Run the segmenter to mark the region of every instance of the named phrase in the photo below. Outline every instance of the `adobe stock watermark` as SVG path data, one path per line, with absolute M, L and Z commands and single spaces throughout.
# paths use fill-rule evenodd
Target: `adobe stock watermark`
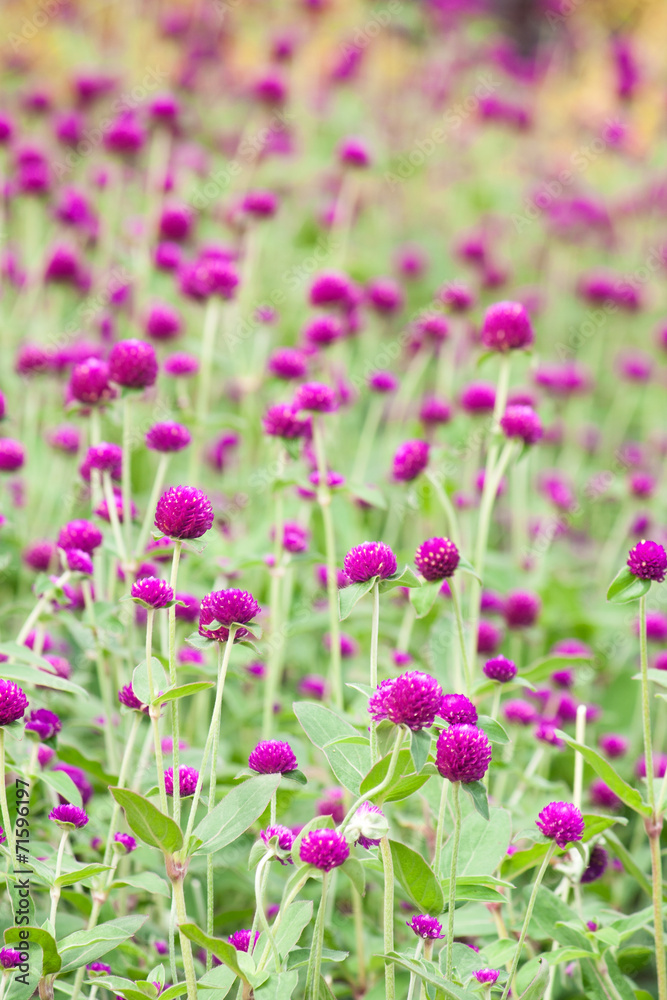
M 435 152 L 438 146 L 446 142 L 448 135 L 457 130 L 478 108 L 481 100 L 493 95 L 500 88 L 500 80 L 495 79 L 490 73 L 484 73 L 478 78 L 478 82 L 473 91 L 460 101 L 447 109 L 439 121 L 423 139 L 415 141 L 410 151 L 398 157 L 393 170 L 385 172 L 384 179 L 392 190 L 411 177 Z
M 18 32 L 10 32 L 7 39 L 14 52 L 18 52 L 32 41 L 43 28 L 53 19 L 57 17 L 68 4 L 68 0 L 38 0 L 36 8 L 31 11 L 31 15 L 22 19 Z

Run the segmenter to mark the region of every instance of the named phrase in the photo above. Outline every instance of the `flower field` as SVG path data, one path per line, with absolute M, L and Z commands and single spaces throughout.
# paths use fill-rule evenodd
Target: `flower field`
M 348 1000 L 667 1000 L 663 818 L 667 809 L 667 430 L 666 11 L 659 2 L 362 0 L 31 0 L 0 11 L 0 753 L 0 1000 Z

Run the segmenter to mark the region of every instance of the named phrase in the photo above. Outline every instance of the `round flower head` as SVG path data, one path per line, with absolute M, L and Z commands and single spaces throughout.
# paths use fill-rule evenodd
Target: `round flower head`
M 48 433 L 47 439 L 50 446 L 56 450 L 68 454 L 75 454 L 79 449 L 81 440 L 81 436 L 77 427 L 67 424 L 62 424 Z
M 137 845 L 136 839 L 132 836 L 126 833 L 118 832 L 114 836 L 114 843 L 119 844 L 125 854 L 131 853 L 136 849 Z
M 438 714 L 450 725 L 468 723 L 466 724 L 476 725 L 478 717 L 476 706 L 464 695 L 460 694 L 444 694 Z
M 571 803 L 561 802 L 552 802 L 543 809 L 539 814 L 536 824 L 544 836 L 555 841 L 558 847 L 564 849 L 572 842 L 581 840 L 584 832 L 584 821 L 580 810 Z
M 199 538 L 211 528 L 214 518 L 212 506 L 206 494 L 196 488 L 187 486 L 170 487 L 163 493 L 157 504 L 154 525 L 170 538 L 182 540 Z
M 278 378 L 288 381 L 294 379 L 302 378 L 307 372 L 307 356 L 300 349 L 284 347 L 276 350 L 269 358 L 267 366 L 269 373 Z
M 447 423 L 451 420 L 452 414 L 452 409 L 450 405 L 446 400 L 433 396 L 427 396 L 422 402 L 419 412 L 419 418 L 421 422 L 430 427 Z
M 434 917 L 423 915 L 414 915 L 410 921 L 406 921 L 407 926 L 419 937 L 425 940 L 435 940 L 444 938 L 443 928 L 439 921 Z
M 325 790 L 325 797 L 317 801 L 315 808 L 316 815 L 325 816 L 330 814 L 335 824 L 341 824 L 345 817 L 345 808 L 343 798 L 343 790 L 335 787 Z
M 298 765 L 295 755 L 289 743 L 275 740 L 260 741 L 250 755 L 247 763 L 251 769 L 260 773 L 268 774 L 273 773 L 285 773 L 297 769 Z
M 632 574 L 642 579 L 657 582 L 663 582 L 667 571 L 667 554 L 663 546 L 658 543 L 651 541 L 642 540 L 630 551 L 627 564 Z
M 154 384 L 158 371 L 158 365 L 154 347 L 150 343 L 136 339 L 129 339 L 115 343 L 109 355 L 109 374 L 110 380 L 127 388 L 142 389 Z
M 663 778 L 667 770 L 667 754 L 661 753 L 653 753 L 653 769 L 656 778 Z M 645 754 L 636 761 L 635 771 L 636 775 L 641 778 L 646 778 L 647 775 L 646 760 Z
M 588 884 L 598 880 L 603 875 L 607 868 L 609 861 L 608 852 L 597 843 L 592 849 L 589 857 L 588 864 L 581 876 L 580 881 L 583 884 Z
M 22 552 L 22 560 L 26 566 L 35 571 L 40 572 L 45 572 L 50 569 L 54 560 L 56 549 L 55 544 L 49 540 L 45 539 L 34 542 Z
M 296 835 L 288 827 L 278 824 L 269 827 L 265 830 L 261 831 L 260 836 L 267 848 L 273 838 L 277 838 L 277 846 L 280 852 L 275 855 L 282 864 L 293 863 L 289 855 Z
M 54 713 L 47 709 L 38 709 L 31 712 L 29 717 L 25 725 L 26 730 L 34 733 L 38 736 L 40 740 L 48 740 L 54 737 L 62 728 L 62 724 L 58 716 Z
M 510 405 L 500 420 L 501 429 L 507 438 L 518 438 L 528 445 L 534 444 L 542 437 L 543 429 L 539 416 L 532 407 L 521 405 Z
M 182 378 L 194 376 L 199 372 L 199 361 L 195 356 L 186 352 L 174 352 L 164 359 L 163 365 L 163 369 L 166 375 L 176 378 Z
M 23 466 L 25 459 L 25 450 L 20 441 L 10 438 L 0 438 L 0 471 L 7 472 L 15 472 Z
M 82 403 L 91 405 L 108 401 L 115 393 L 109 383 L 110 375 L 109 365 L 105 362 L 92 357 L 75 366 L 70 377 L 69 391 L 74 399 Z
M 345 863 L 350 853 L 349 847 L 344 836 L 336 831 L 327 828 L 311 830 L 301 841 L 299 857 L 306 864 L 310 864 L 324 872 L 329 872 Z
M 209 593 L 202 599 L 199 615 L 199 634 L 207 638 L 225 642 L 229 639 L 229 628 L 234 623 L 247 624 L 259 613 L 260 607 L 253 597 L 249 592 L 236 589 L 229 589 Z M 235 642 L 250 634 L 246 628 L 238 628 L 235 637 Z
M 143 606 L 152 609 L 159 609 L 167 607 L 174 599 L 174 594 L 172 589 L 166 581 L 150 576 L 137 580 L 131 587 L 131 597 Z
M 460 555 L 455 544 L 447 538 L 435 537 L 422 542 L 415 553 L 415 564 L 426 581 L 438 581 L 452 576 L 458 566 Z
M 180 451 L 187 447 L 191 441 L 191 435 L 187 428 L 183 425 L 173 421 L 168 421 L 154 424 L 148 431 L 145 438 L 147 447 L 153 450 L 163 453 L 168 453 Z
M 342 322 L 335 314 L 321 314 L 308 321 L 301 332 L 306 343 L 317 347 L 325 347 L 341 339 L 344 333 L 344 327 Z
M 600 748 L 609 758 L 614 759 L 622 757 L 626 754 L 629 748 L 629 740 L 624 736 L 610 733 L 601 735 L 598 741 Z
M 93 564 L 91 556 L 86 552 L 80 549 L 67 549 L 65 552 L 65 561 L 68 569 L 72 572 L 77 572 L 89 575 L 93 575 Z
M 245 929 L 241 929 L 229 935 L 228 942 L 234 946 L 237 951 L 249 952 L 252 934 L 251 930 Z M 259 931 L 256 931 L 253 946 L 256 944 L 259 937 Z
M 88 973 L 92 973 L 93 979 L 97 975 L 103 976 L 111 974 L 111 967 L 105 963 L 99 962 L 93 962 L 85 966 Z
M 497 650 L 502 640 L 502 631 L 492 622 L 482 618 L 479 623 L 477 645 L 477 653 L 484 655 L 493 655 Z
M 591 802 L 598 807 L 604 809 L 617 809 L 621 808 L 623 804 L 621 800 L 611 788 L 600 778 L 596 778 L 591 783 L 589 791 Z
M 293 406 L 286 404 L 276 404 L 267 410 L 262 420 L 264 432 L 269 436 L 280 437 L 288 440 L 303 437 L 310 437 L 311 431 L 311 423 L 310 418 L 299 418 Z
M 377 576 L 384 580 L 396 573 L 397 567 L 396 557 L 388 545 L 381 542 L 365 542 L 350 550 L 346 555 L 344 561 L 344 571 L 351 582 L 366 582 Z
M 460 397 L 460 402 L 463 409 L 467 412 L 472 414 L 483 413 L 488 413 L 494 410 L 496 395 L 495 387 L 492 383 L 484 382 L 474 382 L 465 387 Z
M 55 771 L 60 771 L 66 774 L 71 778 L 81 795 L 84 807 L 92 796 L 93 792 L 92 786 L 81 769 L 71 765 L 63 764 L 57 764 L 51 769 Z
M 180 313 L 171 305 L 160 302 L 152 306 L 146 317 L 144 327 L 146 334 L 159 341 L 166 341 L 177 337 L 182 329 L 182 321 Z
M 349 303 L 352 295 L 353 283 L 347 275 L 341 272 L 331 270 L 321 272 L 313 279 L 309 294 L 309 303 L 314 306 L 331 306 L 346 307 Z
M 529 317 L 523 305 L 517 302 L 504 301 L 496 303 L 489 307 L 485 315 L 482 327 L 481 336 L 482 343 L 487 350 L 498 351 L 506 351 L 516 349 L 523 349 L 531 345 L 534 340 L 534 334 Z
M 398 283 L 391 278 L 385 277 L 380 277 L 371 281 L 366 288 L 366 294 L 369 305 L 377 312 L 386 316 L 396 313 L 403 307 L 404 295 Z
M 398 378 L 392 373 L 388 371 L 377 371 L 368 376 L 367 381 L 368 388 L 373 392 L 381 394 L 394 392 L 398 388 L 399 382 Z
M 437 741 L 436 766 L 440 774 L 449 781 L 468 783 L 481 780 L 488 770 L 492 755 L 491 745 L 485 733 L 472 724 L 451 724 L 447 730 L 442 731 Z
M 378 846 L 388 830 L 388 825 L 384 814 L 380 808 L 368 801 L 364 801 L 356 811 L 349 826 L 356 832 L 355 842 L 365 849 Z
M 418 439 L 413 439 L 401 444 L 394 455 L 393 464 L 393 476 L 396 481 L 403 482 L 409 482 L 415 479 L 428 465 L 430 447 L 428 442 Z
M 292 406 L 295 411 L 303 410 L 317 412 L 331 412 L 337 409 L 337 403 L 335 391 L 331 387 L 319 382 L 310 382 L 300 385 L 296 390 Z
M 146 713 L 148 711 L 148 707 L 141 702 L 134 692 L 131 683 L 118 690 L 118 699 L 121 704 L 130 709 Z
M 0 967 L 4 970 L 10 970 L 16 968 L 22 964 L 22 958 L 20 952 L 10 947 L 3 947 L 0 951 Z
M 477 982 L 486 985 L 492 985 L 496 983 L 500 974 L 498 970 L 490 969 L 486 968 L 475 971 L 473 975 Z
M 409 671 L 396 678 L 383 681 L 369 699 L 368 710 L 376 722 L 387 719 L 396 725 L 404 725 L 414 731 L 431 727 L 442 703 L 442 690 L 438 682 L 428 674 L 417 671 Z
M 536 622 L 541 608 L 541 602 L 537 595 L 524 591 L 516 590 L 507 595 L 504 610 L 504 616 L 508 629 L 518 629 L 531 626 Z
M 514 662 L 501 655 L 500 656 L 490 659 L 485 663 L 482 669 L 486 677 L 501 683 L 506 683 L 512 680 L 517 674 L 517 668 Z
M 180 796 L 183 798 L 190 797 L 194 795 L 199 777 L 199 773 L 194 767 L 179 767 L 179 784 Z M 174 769 L 171 767 L 164 771 L 165 786 L 166 794 L 170 796 L 174 795 Z
M 64 829 L 74 828 L 79 829 L 83 827 L 88 823 L 89 819 L 84 809 L 71 804 L 63 804 L 55 807 L 49 814 L 49 818 L 55 822 Z
M 90 554 L 103 543 L 103 535 L 99 528 L 92 522 L 84 519 L 78 519 L 69 522 L 60 530 L 57 541 L 58 548 L 66 550 L 77 549 Z
M 28 700 L 23 691 L 18 685 L 13 682 L 0 678 L 0 726 L 8 725 L 22 718 L 28 705 Z

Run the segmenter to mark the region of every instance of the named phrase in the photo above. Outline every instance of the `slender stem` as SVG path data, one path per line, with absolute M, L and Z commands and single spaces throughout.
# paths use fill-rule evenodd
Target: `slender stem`
M 443 780 L 443 785 L 440 800 L 436 829 L 434 858 L 433 863 L 433 869 L 436 875 L 436 878 L 440 878 L 440 865 L 444 836 L 444 825 L 448 795 L 450 784 L 448 780 Z
M 499 713 L 502 688 L 502 684 L 498 682 L 495 682 L 490 717 L 497 720 Z
M 667 959 L 665 944 L 662 891 L 663 882 L 662 875 L 662 863 L 660 841 L 660 837 L 662 826 L 662 819 L 652 824 L 649 833 L 652 870 L 652 897 L 654 921 L 654 934 L 656 949 L 656 960 L 658 984 L 658 994 L 659 1000 L 667 1000 Z
M 168 809 L 162 748 L 159 730 L 159 724 L 161 709 L 161 705 L 152 705 L 156 695 L 152 667 L 152 637 L 155 609 L 147 609 L 145 657 L 149 695 L 149 713 L 152 729 L 157 772 L 157 780 L 159 791 L 161 812 L 168 814 Z M 173 780 L 174 796 L 179 782 L 179 771 L 174 767 L 173 774 Z
M 292 888 L 287 897 L 281 903 L 280 908 L 273 923 L 273 932 L 275 933 L 284 915 L 288 910 L 291 904 L 303 887 L 310 876 L 310 872 L 306 870 L 301 877 Z M 267 941 L 264 952 L 257 967 L 258 972 L 262 971 L 265 965 L 271 950 L 270 946 Z
M 268 873 L 268 864 L 271 859 L 271 855 L 267 854 L 262 858 L 257 866 L 255 878 L 255 887 L 256 915 L 265 933 L 274 955 L 276 966 L 276 972 L 280 972 L 282 967 L 281 958 L 273 933 L 267 919 L 264 907 L 264 890 Z M 251 947 L 253 946 L 254 938 L 254 931 L 251 935 Z
M 414 1000 L 418 979 L 415 973 L 411 971 L 410 978 L 409 989 L 407 997 L 407 1000 Z M 415 960 L 419 959 L 423 950 L 424 940 L 423 938 L 419 938 L 416 947 L 414 957 Z
M 470 693 L 472 680 L 469 660 L 466 648 L 465 634 L 458 592 L 458 587 L 452 576 L 448 581 L 454 608 L 460 647 L 464 670 L 466 694 Z
M 356 484 L 361 484 L 364 478 L 375 439 L 385 405 L 385 400 L 381 394 L 370 402 L 360 437 L 352 472 L 351 481 Z
M 324 927 L 324 917 L 326 902 L 326 895 L 330 876 L 328 872 L 324 872 L 322 883 L 322 893 L 311 944 L 304 996 L 306 1000 L 319 1000 L 319 984 L 323 945 Z
M 14 863 L 15 849 L 14 835 L 9 812 L 6 791 L 5 777 L 6 773 L 5 750 L 5 734 L 4 727 L 0 725 L 0 803 L 3 825 L 7 839 L 7 844 L 11 857 L 11 862 Z
M 501 1000 L 506 1000 L 515 976 L 535 904 L 539 888 L 556 849 L 556 845 L 555 841 L 551 841 L 548 849 L 533 885 L 531 894 L 525 916 L 516 950 L 514 955 L 506 984 L 502 995 Z
M 180 925 L 187 923 L 187 914 L 184 893 L 183 877 L 172 880 L 173 895 L 175 903 L 177 921 L 179 925 L 179 936 L 187 986 L 187 994 L 188 1000 L 197 1000 L 197 984 L 190 940 L 180 932 Z
M 148 503 L 135 548 L 135 557 L 139 558 L 143 555 L 145 547 L 147 543 L 151 525 L 154 517 L 156 505 L 160 495 L 166 476 L 167 470 L 171 456 L 167 453 L 162 453 L 160 457 L 153 485 Z
M 124 788 L 128 770 L 133 751 L 137 733 L 142 719 L 142 713 L 134 711 L 129 735 L 125 746 L 117 783 L 117 787 Z M 114 800 L 105 850 L 103 864 L 109 866 L 113 849 L 113 833 L 122 807 Z M 89 922 L 87 929 L 94 925 Z M 107 877 L 107 884 L 110 885 L 110 879 Z
M 41 615 L 48 607 L 50 602 L 48 598 L 40 597 L 35 606 L 25 621 L 18 634 L 16 640 L 16 645 L 24 645 L 27 637 L 32 629 L 38 621 Z M 67 569 L 56 581 L 54 585 L 56 588 L 66 583 L 72 573 Z
M 273 565 L 271 569 L 270 602 L 271 639 L 267 673 L 264 691 L 262 731 L 262 740 L 270 739 L 274 723 L 274 706 L 278 689 L 283 639 L 283 627 L 282 614 L 283 608 L 281 583 L 284 575 L 284 569 L 282 565 L 284 521 L 283 512 L 283 493 L 282 488 L 279 484 L 274 491 L 274 538 Z M 284 466 L 284 448 L 281 447 L 278 458 L 277 479 L 281 477 Z
M 197 399 L 195 432 L 190 459 L 190 471 L 189 476 L 191 483 L 196 485 L 198 481 L 202 445 L 204 436 L 205 422 L 209 409 L 211 390 L 216 333 L 219 321 L 220 303 L 216 296 L 210 296 L 206 303 L 201 343 L 200 372 Z
M 81 584 L 85 607 L 89 617 L 94 639 L 96 667 L 101 696 L 104 706 L 107 723 L 104 727 L 104 739 L 107 758 L 110 769 L 114 772 L 117 765 L 117 758 L 113 727 L 111 723 L 113 715 L 113 706 L 110 681 L 106 668 L 105 657 L 98 637 L 94 604 L 91 591 L 90 581 L 86 577 Z
M 432 485 L 437 496 L 443 508 L 448 524 L 448 531 L 451 539 L 459 548 L 461 544 L 461 539 L 457 516 L 455 510 L 447 493 L 437 474 L 428 471 L 424 474 Z
M 116 502 L 109 472 L 105 470 L 102 474 L 102 484 L 104 496 L 106 501 L 108 514 L 118 554 L 124 569 L 126 568 L 127 558 L 127 552 L 116 505 Z
M 580 753 L 576 753 L 574 761 L 573 796 L 573 804 L 579 809 L 581 808 L 583 784 L 584 759 Z M 575 740 L 580 744 L 585 744 L 586 726 L 586 716 L 587 708 L 585 704 L 577 706 L 576 717 Z
M 179 700 L 172 700 L 171 707 L 173 750 L 172 750 L 174 781 L 173 808 L 173 819 L 180 826 L 180 753 Z M 169 676 L 170 686 L 176 686 L 177 682 L 176 665 L 176 609 L 174 604 L 168 610 L 169 668 Z M 182 543 L 180 539 L 175 540 L 170 579 L 170 586 L 175 596 Z
M 327 589 L 329 612 L 331 645 L 330 656 L 330 678 L 332 697 L 335 707 L 340 710 L 343 708 L 343 696 L 341 666 L 340 631 L 338 600 L 336 555 L 334 527 L 331 506 L 331 492 L 328 485 L 328 476 L 325 453 L 323 429 L 320 416 L 315 413 L 313 421 L 313 440 L 317 461 L 319 481 L 318 500 L 322 514 L 324 528 L 327 575 Z
M 56 913 L 61 891 L 61 887 L 54 884 L 50 890 L 51 902 L 49 920 L 53 930 L 54 938 L 55 936 L 55 927 Z M 64 828 L 61 832 L 61 836 L 57 856 L 54 877 L 54 882 L 56 882 L 60 875 L 62 870 L 62 864 L 66 842 L 68 837 L 68 829 Z
M 404 736 L 404 732 L 402 727 L 398 725 L 387 774 L 381 783 L 358 798 L 348 812 L 340 827 L 339 831 L 342 835 L 359 807 L 366 801 L 379 794 L 389 786 L 393 778 L 396 768 L 398 762 L 398 758 Z
M 384 872 L 384 898 L 383 917 L 384 949 L 386 955 L 394 949 L 394 877 L 393 862 L 388 837 L 383 837 L 380 843 L 380 851 Z M 385 1000 L 396 1000 L 395 977 L 395 971 L 393 962 L 385 960 Z
M 277 792 L 274 792 L 271 797 L 270 804 L 270 825 L 275 826 L 277 822 Z
M 652 811 L 655 812 L 654 766 L 651 727 L 650 698 L 648 675 L 646 604 L 646 594 L 640 598 L 639 605 L 640 618 L 639 629 L 641 672 L 643 730 L 648 796 L 648 801 Z
M 366 951 L 364 929 L 362 898 L 358 891 L 353 886 L 352 893 L 353 916 L 355 931 L 356 953 L 358 968 L 358 991 L 361 996 L 366 992 L 366 983 L 367 979 L 366 970 Z
M 453 956 L 454 922 L 456 891 L 456 880 L 461 829 L 461 812 L 459 795 L 460 791 L 460 782 L 452 782 L 452 792 L 454 819 L 453 843 L 450 871 L 448 909 L 448 920 L 446 966 L 445 978 L 451 981 L 453 972 Z
M 122 461 L 121 468 L 121 483 L 123 518 L 123 530 L 125 542 L 125 551 L 128 553 L 132 552 L 131 484 L 132 416 L 131 394 L 128 392 L 123 401 Z
M 378 685 L 378 655 L 380 610 L 379 595 L 379 580 L 375 579 L 372 590 L 373 605 L 371 631 L 370 654 L 370 668 L 369 679 L 371 688 L 376 689 Z M 379 751 L 377 729 L 377 722 L 371 718 L 370 727 L 371 766 L 379 760 Z

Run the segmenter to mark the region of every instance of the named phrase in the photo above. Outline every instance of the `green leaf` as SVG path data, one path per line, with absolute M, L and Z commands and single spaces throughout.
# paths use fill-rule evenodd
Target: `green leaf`
M 313 902 L 309 900 L 300 900 L 291 904 L 283 916 L 274 935 L 277 947 L 280 955 L 286 957 L 297 944 L 304 930 L 311 921 L 313 912 Z
M 116 877 L 112 884 L 112 888 L 127 886 L 141 890 L 153 895 L 163 895 L 169 897 L 171 896 L 171 889 L 167 881 L 152 871 L 146 871 L 133 875 Z
M 495 808 L 490 810 L 489 821 L 476 812 L 469 813 L 463 820 L 462 824 L 457 869 L 457 876 L 491 875 L 505 858 L 512 834 L 510 813 L 506 809 Z M 448 873 L 451 868 L 451 857 L 452 845 L 450 837 L 443 849 L 440 874 Z
M 489 820 L 490 816 L 489 810 L 487 790 L 485 785 L 480 781 L 465 783 L 461 783 L 462 788 L 471 798 L 475 809 L 485 820 Z
M 337 779 L 347 790 L 358 796 L 360 785 L 370 766 L 370 752 L 368 746 L 350 745 L 331 745 L 336 739 L 348 736 L 359 736 L 358 731 L 348 721 L 322 705 L 314 702 L 295 702 L 293 709 L 304 731 L 312 743 L 324 752 Z
M 358 498 L 376 508 L 383 510 L 387 510 L 387 503 L 386 499 L 380 490 L 376 487 L 370 486 L 363 484 L 355 484 L 349 486 L 349 493 L 353 496 Z
M 667 687 L 667 671 L 650 668 L 647 671 L 647 679 L 651 682 L 656 684 L 661 687 Z M 641 681 L 642 679 L 642 673 L 635 674 L 631 679 Z M 664 698 L 664 695 L 658 695 Z
M 193 837 L 202 844 L 196 848 L 196 852 L 210 854 L 230 844 L 243 834 L 259 817 L 263 813 L 280 784 L 281 774 L 267 774 L 254 777 L 233 788 L 225 797 L 195 828 Z
M 582 841 L 588 842 L 615 824 L 627 825 L 627 818 L 619 816 L 609 816 L 594 814 L 584 814 L 583 817 L 585 825 Z
M 266 983 L 253 991 L 255 1000 L 291 1000 L 294 991 L 298 982 L 298 972 L 293 970 L 271 975 Z
M 199 979 L 197 984 L 198 990 L 207 991 L 203 993 L 204 1000 L 208 996 L 212 996 L 218 1000 L 227 995 L 237 978 L 235 974 L 231 969 L 224 965 L 220 965 L 213 968 Z M 211 994 L 209 990 L 217 992 Z
M 7 945 L 16 945 L 27 940 L 38 945 L 42 951 L 42 977 L 59 972 L 62 967 L 62 956 L 59 952 L 55 941 L 51 934 L 44 929 L 32 926 L 23 926 L 19 927 L 10 927 L 4 931 L 4 940 Z M 61 950 L 64 943 L 61 941 Z
M 381 579 L 379 583 L 380 592 L 384 593 L 399 587 L 414 588 L 420 588 L 422 584 L 420 580 L 409 566 L 406 565 L 400 574 L 385 579 Z
M 443 912 L 445 902 L 443 893 L 439 881 L 432 870 L 419 853 L 399 842 L 390 840 L 389 844 L 391 851 L 395 875 L 410 899 L 422 912 L 437 915 Z
M 616 958 L 620 972 L 624 975 L 633 976 L 653 959 L 654 949 L 644 946 L 636 945 L 619 950 L 616 954 Z
M 215 645 L 215 640 L 204 638 L 206 637 L 200 635 L 197 630 L 186 637 L 186 643 L 193 648 L 197 649 L 204 652 L 206 651 L 211 647 Z
M 0 652 L 10 657 L 10 661 L 2 663 L 2 677 L 6 679 L 28 685 L 66 692 L 87 699 L 89 696 L 85 689 L 73 682 L 51 673 L 53 668 L 49 662 L 38 656 L 26 647 L 7 642 L 0 645 Z M 23 664 L 35 664 L 45 669 L 37 669 L 33 666 Z
M 76 748 L 72 746 L 62 744 L 59 738 L 58 749 L 58 757 L 59 761 L 78 767 L 85 771 L 106 786 L 111 785 L 115 785 L 118 779 L 116 775 L 108 774 L 97 761 L 91 760 L 90 757 L 86 757 Z M 43 779 L 45 771 L 39 776 Z
M 484 876 L 456 879 L 455 900 L 470 900 L 492 902 L 506 901 L 504 894 L 486 881 Z M 441 885 L 444 895 L 448 898 L 450 880 L 446 878 L 441 880 Z
M 341 621 L 347 619 L 353 609 L 360 600 L 369 593 L 375 584 L 376 579 L 375 577 L 370 580 L 360 583 L 353 583 L 338 591 L 339 611 L 339 617 Z
M 481 585 L 483 582 L 481 578 L 477 573 L 474 566 L 464 556 L 460 556 L 457 568 L 458 569 L 476 578 Z
M 418 588 L 411 589 L 410 594 L 410 601 L 415 611 L 417 619 L 424 618 L 429 614 L 437 599 L 442 586 L 442 581 L 434 581 L 432 582 L 425 582 Z
M 649 591 L 651 585 L 651 581 L 642 579 L 634 575 L 626 565 L 619 572 L 610 585 L 607 592 L 607 601 L 616 604 L 624 604 L 636 601 L 643 596 Z
M 542 1000 L 550 978 L 548 961 L 540 957 L 538 972 L 520 996 L 518 1000 Z
M 561 737 L 571 748 L 580 753 L 585 760 L 603 780 L 628 807 L 639 814 L 647 817 L 651 815 L 651 809 L 643 800 L 639 791 L 628 784 L 622 779 L 608 761 L 593 749 L 585 745 L 578 743 L 567 734 L 561 731 L 557 731 L 557 735 Z
M 153 704 L 156 705 L 181 699 L 208 689 L 215 687 L 215 682 L 195 682 L 176 687 L 166 691 L 155 698 Z M 164 994 L 159 994 L 163 998 Z
M 452 946 L 452 961 L 455 978 L 459 981 L 464 982 L 476 970 L 480 968 L 480 960 L 476 952 L 467 945 L 455 941 Z M 439 961 L 440 971 L 444 974 L 446 969 L 447 955 L 447 945 L 440 950 Z
M 159 810 L 147 799 L 128 789 L 110 786 L 109 790 L 118 804 L 123 808 L 128 824 L 134 833 L 142 840 L 149 845 L 158 848 L 166 854 L 172 854 L 183 846 L 183 836 L 181 830 L 174 821 Z
M 365 886 L 366 882 L 364 870 L 364 867 L 358 859 L 350 856 L 347 861 L 340 867 L 340 871 L 348 877 L 357 891 L 361 896 L 365 895 Z
M 549 848 L 548 843 L 537 843 L 527 850 L 519 851 L 510 856 L 507 856 L 503 864 L 502 869 L 503 873 L 511 880 L 524 872 L 540 865 Z
M 295 969 L 304 967 L 308 964 L 310 953 L 310 948 L 297 948 L 291 954 L 291 959 L 290 968 Z M 332 962 L 339 964 L 349 956 L 349 952 L 323 948 L 322 953 L 322 962 Z
M 54 790 L 68 802 L 82 808 L 82 800 L 80 792 L 69 775 L 61 771 L 55 771 L 43 770 L 40 774 L 40 780 L 45 784 Z
M 151 702 L 146 661 L 142 660 L 134 669 L 132 677 L 132 688 L 137 698 L 145 705 L 149 705 Z M 160 692 L 165 692 L 169 687 L 169 680 L 161 662 L 157 657 L 151 656 L 151 668 L 154 694 L 156 695 Z
M 170 987 L 159 994 L 161 1000 L 175 1000 L 175 998 L 185 995 L 187 992 L 187 983 L 181 982 Z
M 294 769 L 290 771 L 282 772 L 283 778 L 294 781 L 298 784 L 303 785 L 307 785 L 307 778 L 305 774 L 298 769 Z
M 568 906 L 554 893 L 542 885 L 538 891 L 536 902 L 528 932 L 529 936 L 541 940 L 556 940 L 562 945 L 580 948 L 584 950 L 590 949 L 590 943 L 584 931 L 570 925 L 572 914 Z
M 391 761 L 392 753 L 388 753 L 375 764 L 365 776 L 360 786 L 360 794 L 365 794 L 382 783 L 388 774 Z M 411 751 L 403 747 L 398 753 L 393 780 L 394 786 L 406 772 L 411 771 L 413 764 Z M 380 793 L 379 797 L 381 801 L 385 796 L 387 788 L 384 793 Z
M 411 735 L 410 751 L 416 774 L 419 774 L 427 760 L 431 747 L 432 738 L 430 733 L 425 730 L 412 730 Z
M 533 683 L 538 683 L 548 677 L 552 672 L 560 667 L 570 665 L 574 662 L 588 662 L 591 658 L 591 656 L 553 654 L 553 655 L 538 659 L 531 664 L 521 672 L 521 678 L 517 675 L 516 680 L 527 680 Z
M 650 883 L 643 871 L 637 864 L 634 858 L 625 846 L 615 834 L 609 830 L 604 833 L 604 839 L 612 851 L 622 863 L 627 873 L 633 876 L 633 877 L 650 898 L 652 894 L 652 888 Z
M 55 885 L 62 887 L 72 885 L 85 880 L 106 871 L 110 871 L 110 867 L 100 864 L 88 864 L 61 875 L 55 880 Z
M 508 734 L 501 724 L 492 718 L 481 714 L 478 718 L 477 726 L 485 732 L 490 742 L 501 745 L 508 744 L 510 740 Z
M 393 951 L 379 957 L 390 961 L 409 972 L 413 973 L 425 982 L 436 987 L 442 997 L 448 1000 L 479 1000 L 479 994 L 470 992 L 443 978 L 435 964 L 422 958 L 416 959 L 405 956 L 397 952 Z
M 251 985 L 245 970 L 241 968 L 238 959 L 239 951 L 225 940 L 209 936 L 193 923 L 186 923 L 179 926 L 179 931 L 196 945 L 209 951 L 229 968 L 244 982 Z
M 59 942 L 60 953 L 63 961 L 61 972 L 65 973 L 95 960 L 117 947 L 122 942 L 133 936 L 143 925 L 147 919 L 147 915 L 120 917 L 101 924 L 94 928 L 75 932 Z

